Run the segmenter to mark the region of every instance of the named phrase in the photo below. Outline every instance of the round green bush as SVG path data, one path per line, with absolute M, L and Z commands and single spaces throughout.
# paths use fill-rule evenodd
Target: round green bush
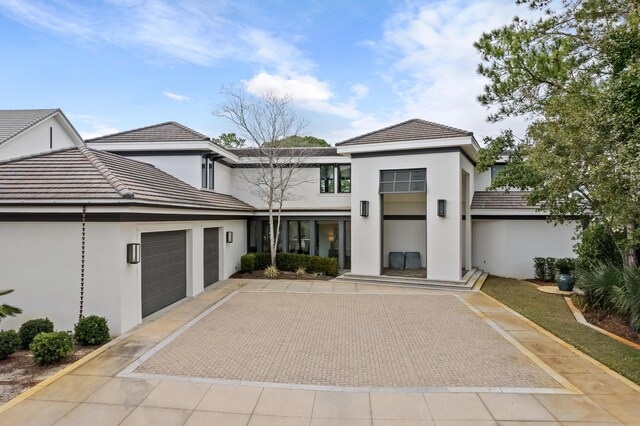
M 40 318 L 27 321 L 21 325 L 18 334 L 21 340 L 22 348 L 28 349 L 30 345 L 34 338 L 40 333 L 46 332 L 48 333 L 54 331 L 54 324 L 47 318 Z
M 66 358 L 71 352 L 73 348 L 73 340 L 69 332 L 61 331 L 59 332 L 54 332 L 40 333 L 35 337 L 30 345 L 30 347 L 34 360 L 38 364 L 48 364 L 58 362 Z
M 5 359 L 15 352 L 20 348 L 21 344 L 21 340 L 17 333 L 13 330 L 9 330 L 5 331 L 0 331 L 0 359 Z
M 109 329 L 106 318 L 93 315 L 81 318 L 75 326 L 74 332 L 76 341 L 83 345 L 99 345 L 109 341 L 110 338 Z

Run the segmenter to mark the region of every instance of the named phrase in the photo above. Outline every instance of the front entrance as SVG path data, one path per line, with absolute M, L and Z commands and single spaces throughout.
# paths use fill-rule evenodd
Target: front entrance
M 219 228 L 204 228 L 203 262 L 204 287 L 207 287 L 219 281 L 219 259 L 220 255 L 219 246 Z

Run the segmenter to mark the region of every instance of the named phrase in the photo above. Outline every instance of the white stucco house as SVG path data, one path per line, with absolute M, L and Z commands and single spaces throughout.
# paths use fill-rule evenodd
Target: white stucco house
M 89 140 L 83 142 L 59 110 L 0 111 L 0 267 L 3 287 L 16 289 L 2 301 L 24 308 L 22 316 L 3 320 L 2 328 L 16 327 L 28 318 L 49 316 L 59 329 L 70 329 L 77 320 L 81 282 L 84 286 L 84 312 L 106 316 L 113 333 L 120 334 L 139 324 L 143 318 L 186 297 L 193 296 L 239 270 L 241 254 L 267 250 L 266 206 L 250 192 L 240 173 L 257 166 L 256 150 L 250 148 L 225 150 L 211 142 L 210 138 L 173 121 Z M 501 165 L 485 173 L 476 173 L 474 157 L 479 147 L 472 133 L 416 118 L 339 143 L 335 147 L 309 150 L 295 200 L 286 203 L 279 250 L 338 258 L 344 280 L 409 280 L 446 285 L 461 285 L 483 272 L 523 278 L 533 276 L 532 258 L 538 256 L 571 257 L 573 225 L 554 226 L 546 222 L 546 214 L 526 205 L 520 192 L 484 191 Z M 42 143 L 42 135 L 54 133 L 54 143 Z

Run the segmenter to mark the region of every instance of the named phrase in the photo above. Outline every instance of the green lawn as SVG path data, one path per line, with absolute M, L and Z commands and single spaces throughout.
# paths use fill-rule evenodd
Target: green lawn
M 519 280 L 490 276 L 482 287 L 482 291 L 503 303 L 588 355 L 640 385 L 640 350 L 630 347 L 579 323 L 574 318 L 562 296 L 546 294 L 537 290 L 534 285 Z

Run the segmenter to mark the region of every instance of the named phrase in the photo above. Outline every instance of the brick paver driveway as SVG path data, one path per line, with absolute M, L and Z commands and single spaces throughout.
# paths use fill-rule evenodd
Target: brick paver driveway
M 240 292 L 200 319 L 134 370 L 135 377 L 180 376 L 236 381 L 348 387 L 398 387 L 425 388 L 448 387 L 560 388 L 563 386 L 462 302 L 457 295 L 437 293 L 427 294 L 373 294 Z
M 605 425 L 640 424 L 640 395 L 639 388 L 483 295 L 474 292 L 457 295 L 404 288 L 323 282 L 246 281 L 230 280 L 178 305 L 154 321 L 147 322 L 0 408 L 0 425 L 290 425 L 320 426 L 325 425 Z M 345 385 L 360 384 L 362 388 L 326 387 L 326 383 Z M 237 290 L 241 290 L 216 309 L 210 309 Z

